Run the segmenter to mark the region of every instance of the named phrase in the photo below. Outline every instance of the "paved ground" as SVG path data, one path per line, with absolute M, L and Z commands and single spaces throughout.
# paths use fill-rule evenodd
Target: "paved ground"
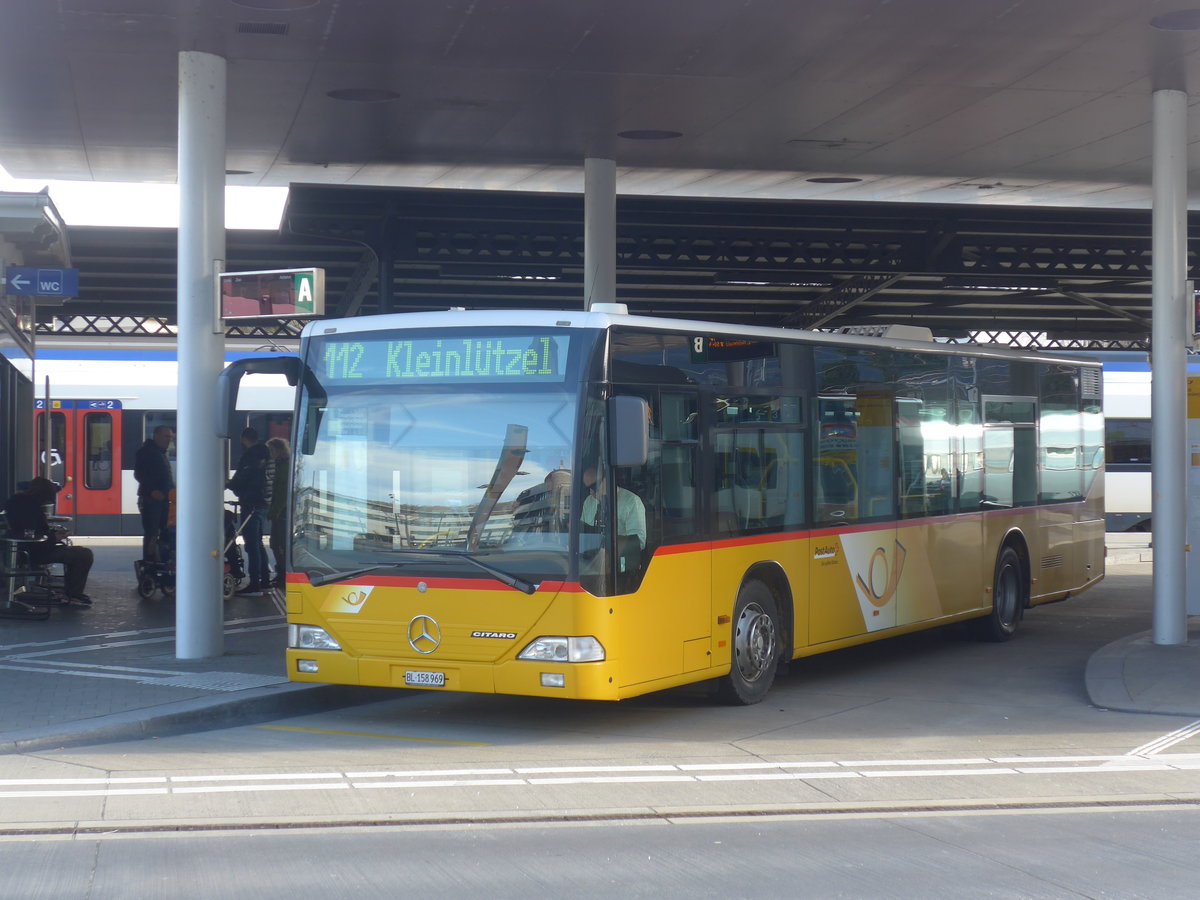
M 95 605 L 90 610 L 56 609 L 47 621 L 0 620 L 0 752 L 28 751 L 202 730 L 296 715 L 393 696 L 393 692 L 287 683 L 284 672 L 285 624 L 270 599 L 237 597 L 225 603 L 225 654 L 206 660 L 176 660 L 173 601 L 159 596 L 143 602 L 135 592 L 132 564 L 139 550 L 129 542 L 91 541 L 98 559 L 88 586 Z M 1092 657 L 1085 676 L 1090 699 L 1097 707 L 1200 717 L 1200 621 L 1186 646 L 1155 647 L 1146 633 L 1130 635 L 1103 648 Z M 1152 557 L 1144 539 L 1112 541 L 1109 563 L 1148 572 Z
M 93 547 L 97 559 L 87 586 L 94 605 L 89 609 L 59 608 L 43 621 L 0 620 L 0 752 L 40 749 L 214 728 L 379 698 L 379 691 L 288 683 L 284 670 L 285 623 L 269 597 L 237 597 L 225 602 L 224 655 L 213 659 L 177 660 L 173 601 L 157 593 L 149 600 L 141 600 L 135 589 L 133 562 L 141 553 L 130 541 L 75 540 Z

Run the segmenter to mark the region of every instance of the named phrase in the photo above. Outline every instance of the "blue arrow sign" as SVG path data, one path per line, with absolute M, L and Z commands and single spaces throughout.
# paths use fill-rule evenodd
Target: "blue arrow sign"
M 9 266 L 7 270 L 7 293 L 32 296 L 74 297 L 78 295 L 79 270 L 74 268 L 44 268 Z

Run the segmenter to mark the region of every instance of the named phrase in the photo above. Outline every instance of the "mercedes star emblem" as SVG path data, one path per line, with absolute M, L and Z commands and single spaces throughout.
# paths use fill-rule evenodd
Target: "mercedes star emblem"
M 439 625 L 431 616 L 421 615 L 412 619 L 408 627 L 408 635 L 409 643 L 416 652 L 423 654 L 433 653 L 441 643 L 441 631 Z

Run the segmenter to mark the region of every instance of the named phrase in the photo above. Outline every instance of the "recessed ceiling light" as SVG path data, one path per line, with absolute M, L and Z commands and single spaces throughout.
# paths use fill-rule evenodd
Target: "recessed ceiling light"
M 331 98 L 337 100 L 368 103 L 383 102 L 394 100 L 400 97 L 399 93 L 384 89 L 360 88 L 333 89 L 326 94 Z
M 289 25 L 285 22 L 239 22 L 236 28 L 237 34 L 271 36 L 286 36 L 289 30 Z
M 278 11 L 296 11 L 316 6 L 321 0 L 232 0 L 234 5 L 257 10 Z
M 1150 20 L 1151 26 L 1159 30 L 1181 31 L 1200 30 L 1200 9 L 1193 8 L 1177 10 L 1157 16 Z
M 811 183 L 826 184 L 841 184 L 861 182 L 863 179 L 857 177 L 839 176 L 823 176 L 819 177 L 812 177 L 805 180 Z
M 682 137 L 682 133 L 677 131 L 649 129 L 621 131 L 616 135 L 623 139 L 649 141 L 674 139 Z
M 878 146 L 879 142 L 859 140 L 852 140 L 844 138 L 837 139 L 819 138 L 800 138 L 798 139 L 789 139 L 785 143 L 789 145 L 795 145 L 800 147 L 833 150 L 867 150 Z

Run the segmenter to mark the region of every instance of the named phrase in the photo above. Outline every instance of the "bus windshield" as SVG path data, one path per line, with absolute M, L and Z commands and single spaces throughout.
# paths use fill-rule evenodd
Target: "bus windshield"
M 482 335 L 474 332 L 407 339 L 403 333 L 391 332 L 378 339 L 358 334 L 352 342 L 318 338 L 309 342 L 305 359 L 308 369 L 300 405 L 294 489 L 293 567 L 317 576 L 376 565 L 403 576 L 405 567 L 419 565 L 421 573 L 479 576 L 479 562 L 506 574 L 533 581 L 564 578 L 568 573 L 570 478 L 578 404 L 578 377 L 567 377 L 571 357 L 568 337 L 509 333 Z

